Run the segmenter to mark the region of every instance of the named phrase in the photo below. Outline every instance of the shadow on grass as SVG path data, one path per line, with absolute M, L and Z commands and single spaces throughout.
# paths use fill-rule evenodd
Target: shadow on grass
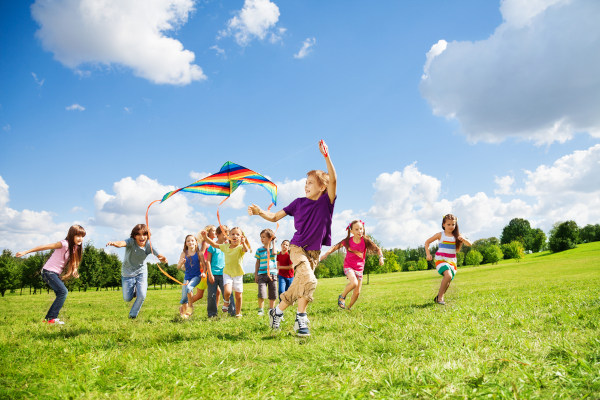
M 70 329 L 66 329 L 58 327 L 49 327 L 48 331 L 41 331 L 37 333 L 37 337 L 45 339 L 60 339 L 62 338 L 67 339 L 76 337 L 82 335 L 86 335 L 94 333 L 91 329 L 83 328 Z

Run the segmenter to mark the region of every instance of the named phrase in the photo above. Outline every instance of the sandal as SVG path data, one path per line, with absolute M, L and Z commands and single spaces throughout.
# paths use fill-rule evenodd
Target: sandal
M 437 295 L 434 299 L 434 302 L 441 305 L 446 305 L 446 303 L 442 300 L 443 301 L 438 301 L 438 297 Z
M 229 308 L 229 302 L 225 302 L 224 300 L 223 305 L 221 309 L 223 313 L 227 313 Z
M 344 297 L 341 295 L 339 295 L 338 300 L 338 305 L 341 309 L 345 309 L 345 297 Z

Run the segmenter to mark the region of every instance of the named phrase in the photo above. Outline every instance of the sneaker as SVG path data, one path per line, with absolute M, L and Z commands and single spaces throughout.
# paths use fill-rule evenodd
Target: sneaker
M 56 318 L 55 319 L 45 320 L 46 323 L 51 324 L 61 325 L 65 324 L 65 322 L 60 320 L 61 319 Z
M 271 329 L 275 330 L 279 330 L 280 328 L 280 320 L 282 319 L 283 315 L 277 315 L 276 310 L 277 309 L 270 309 L 269 312 L 269 322 Z
M 263 316 L 264 315 L 264 311 L 261 307 L 260 309 L 259 307 L 257 315 L 259 316 Z
M 236 314 L 235 317 L 238 318 L 242 318 L 243 315 L 240 313 L 241 314 Z
M 305 313 L 303 316 L 302 316 L 298 314 L 297 313 L 296 318 L 294 325 L 294 330 L 296 331 L 297 335 L 298 336 L 303 337 L 310 336 L 310 333 L 308 327 L 308 322 L 309 322 L 307 317 Z

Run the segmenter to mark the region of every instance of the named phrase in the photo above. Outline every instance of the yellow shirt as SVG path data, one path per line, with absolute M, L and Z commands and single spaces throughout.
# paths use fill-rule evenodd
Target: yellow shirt
M 245 253 L 244 248 L 241 244 L 233 248 L 230 247 L 230 244 L 224 243 L 219 246 L 219 248 L 224 254 L 225 262 L 225 266 L 222 272 L 232 277 L 240 276 L 244 275 L 244 273 L 242 265 L 243 257 Z

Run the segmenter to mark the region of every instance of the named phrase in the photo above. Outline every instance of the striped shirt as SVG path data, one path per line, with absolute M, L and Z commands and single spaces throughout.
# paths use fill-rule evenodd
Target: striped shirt
M 257 249 L 255 254 L 255 258 L 260 261 L 259 269 L 257 274 L 267 274 L 267 250 L 264 246 Z M 269 270 L 271 274 L 277 274 L 276 257 L 276 250 L 270 249 L 270 255 Z

